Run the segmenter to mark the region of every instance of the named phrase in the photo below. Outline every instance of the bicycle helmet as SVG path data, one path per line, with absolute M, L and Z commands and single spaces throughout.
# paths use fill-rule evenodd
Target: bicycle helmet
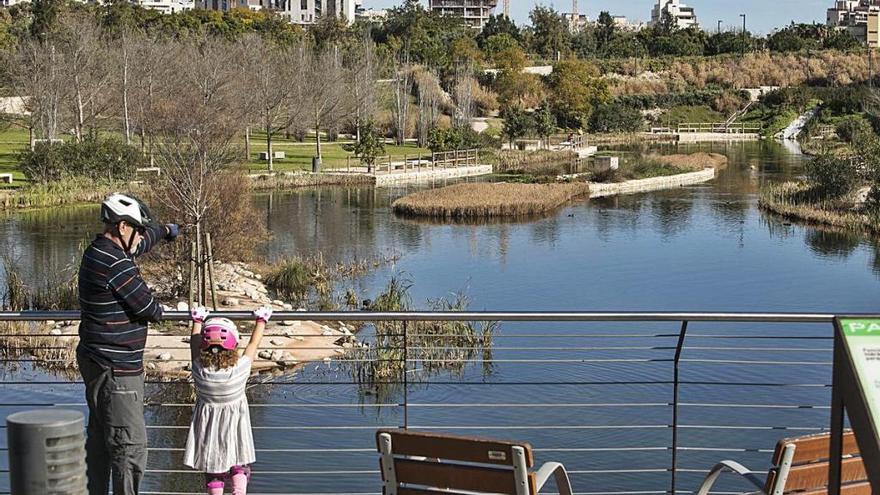
M 212 347 L 216 347 L 226 350 L 236 350 L 240 338 L 235 324 L 230 319 L 217 317 L 215 318 L 209 318 L 204 324 L 201 331 L 201 349 L 208 349 Z
M 109 224 L 116 224 L 121 221 L 125 221 L 135 227 L 143 228 L 147 226 L 151 221 L 149 209 L 141 202 L 135 198 L 118 193 L 114 193 L 106 198 L 102 203 L 101 212 L 101 217 L 103 222 Z

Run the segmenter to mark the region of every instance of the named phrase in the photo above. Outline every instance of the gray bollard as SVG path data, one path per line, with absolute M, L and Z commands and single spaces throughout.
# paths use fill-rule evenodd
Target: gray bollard
M 43 409 L 16 413 L 6 417 L 11 495 L 83 495 L 87 493 L 84 431 L 84 419 L 81 412 L 57 409 Z

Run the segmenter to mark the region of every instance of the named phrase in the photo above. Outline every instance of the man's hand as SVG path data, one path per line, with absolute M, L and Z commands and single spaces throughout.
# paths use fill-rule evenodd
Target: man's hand
M 166 240 L 171 241 L 175 240 L 179 234 L 179 226 L 176 224 L 168 224 L 165 226 L 168 232 L 165 238 Z
M 272 315 L 273 311 L 271 307 L 267 306 L 263 306 L 253 311 L 253 313 L 259 323 L 260 322 L 267 323 L 270 319 Z
M 194 306 L 191 311 L 191 318 L 194 323 L 202 324 L 208 317 L 210 313 L 207 308 L 199 306 Z

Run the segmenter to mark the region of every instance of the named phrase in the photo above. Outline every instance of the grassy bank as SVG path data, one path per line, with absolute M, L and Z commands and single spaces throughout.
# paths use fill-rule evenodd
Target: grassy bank
M 137 194 L 138 187 L 128 183 L 107 181 L 97 182 L 82 178 L 71 178 L 63 181 L 47 184 L 27 184 L 20 188 L 0 190 L 0 210 L 55 207 L 59 206 L 83 203 L 97 203 L 113 192 L 125 190 Z
M 556 210 L 571 200 L 589 193 L 589 187 L 586 183 L 564 184 L 540 184 L 478 183 L 476 184 L 460 184 L 411 194 L 395 201 L 392 206 L 395 212 L 403 215 L 447 219 L 475 219 L 497 217 L 525 217 L 541 215 Z
M 810 185 L 802 182 L 787 182 L 779 184 L 772 184 L 761 188 L 758 207 L 789 219 L 800 220 L 810 223 L 826 225 L 843 229 L 858 231 L 875 235 L 880 233 L 880 215 L 873 213 L 864 213 L 854 209 L 853 201 L 845 200 L 819 200 L 817 194 Z

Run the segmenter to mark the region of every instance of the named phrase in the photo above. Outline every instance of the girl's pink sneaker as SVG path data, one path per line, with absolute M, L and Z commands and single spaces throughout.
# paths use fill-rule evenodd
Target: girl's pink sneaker
M 215 480 L 207 483 L 207 491 L 208 495 L 223 495 L 224 491 L 224 481 Z
M 236 466 L 231 469 L 229 474 L 232 481 L 232 495 L 246 495 L 247 491 L 247 487 L 250 475 L 250 468 L 247 466 Z

